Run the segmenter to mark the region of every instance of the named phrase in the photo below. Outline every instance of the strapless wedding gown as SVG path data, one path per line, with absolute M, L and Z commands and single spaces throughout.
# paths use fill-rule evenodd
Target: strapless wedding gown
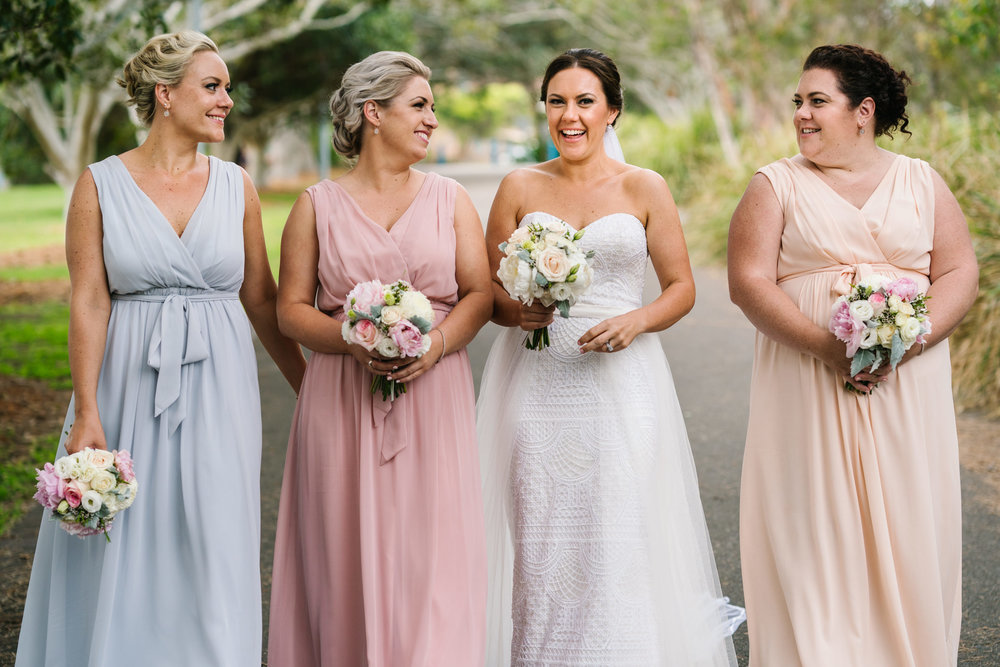
M 487 362 L 478 404 L 478 431 L 483 469 L 490 568 L 487 665 L 573 665 L 577 666 L 736 665 L 730 636 L 735 626 L 721 593 L 698 490 L 696 474 L 683 419 L 665 356 L 656 335 L 639 335 L 629 347 L 611 354 L 579 353 L 577 339 L 601 320 L 641 307 L 647 259 L 645 229 L 636 217 L 622 213 L 605 216 L 589 224 L 579 244 L 593 251 L 594 282 L 566 319 L 557 316 L 550 328 L 551 346 L 539 352 L 525 349 L 525 331 L 513 327 L 500 333 Z M 555 219 L 545 212 L 526 214 L 520 224 Z

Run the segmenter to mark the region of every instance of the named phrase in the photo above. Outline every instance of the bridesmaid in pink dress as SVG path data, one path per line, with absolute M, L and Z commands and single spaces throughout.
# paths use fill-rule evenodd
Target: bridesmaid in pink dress
M 961 616 L 961 515 L 958 457 L 947 338 L 966 313 L 977 293 L 976 261 L 963 213 L 941 177 L 927 163 L 878 148 L 875 137 L 907 126 L 905 86 L 910 80 L 875 52 L 851 45 L 817 47 L 806 60 L 796 93 L 794 121 L 800 154 L 768 165 L 754 175 L 731 221 L 729 248 L 730 296 L 758 329 L 741 492 L 741 553 L 752 667 L 940 667 L 956 664 Z M 893 372 L 887 367 L 851 376 L 846 347 L 827 328 L 834 299 L 872 272 L 913 279 L 928 294 L 933 331 L 924 345 L 914 344 Z
M 271 667 L 472 667 L 483 664 L 485 631 L 486 555 L 476 436 L 473 380 L 465 346 L 491 315 L 492 297 L 482 227 L 469 196 L 455 181 L 411 168 L 424 157 L 436 123 L 428 68 L 405 52 L 378 52 L 349 68 L 331 100 L 336 150 L 357 163 L 345 176 L 313 185 L 295 203 L 283 233 L 278 309 L 281 330 L 312 351 L 293 420 L 280 503 L 271 600 L 268 663 Z M 385 361 L 357 345 L 347 345 L 341 335 L 345 296 L 357 283 L 377 279 L 386 284 L 404 278 L 431 300 L 436 314 L 430 350 L 412 363 Z M 405 382 L 408 391 L 391 402 L 369 392 L 374 373 Z

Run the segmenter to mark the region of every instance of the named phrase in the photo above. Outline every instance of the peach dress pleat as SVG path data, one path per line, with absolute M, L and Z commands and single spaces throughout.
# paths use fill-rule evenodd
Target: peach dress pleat
M 944 341 L 903 365 L 869 397 L 845 391 L 841 378 L 819 361 L 757 334 L 741 495 L 741 547 L 752 666 L 757 667 L 895 667 L 956 665 L 961 615 L 961 520 L 959 469 L 948 344 Z M 870 272 L 910 277 L 926 291 L 934 229 L 934 192 L 931 168 L 924 162 L 899 155 L 861 210 L 848 203 L 797 158 L 780 160 L 762 169 L 784 210 L 784 228 L 777 268 L 778 284 L 799 309 L 825 329 L 834 299 Z
M 407 393 L 390 403 L 369 392 L 372 375 L 350 355 L 312 353 L 292 424 L 280 502 L 270 614 L 269 667 L 472 667 L 483 664 L 485 633 L 486 560 L 476 435 L 473 380 L 465 349 L 448 354 L 433 368 L 407 386 Z M 307 189 L 315 208 L 320 251 L 317 307 L 342 321 L 345 296 L 358 282 L 379 279 L 385 284 L 403 278 L 431 299 L 439 323 L 456 303 L 454 210 L 457 186 L 454 181 L 429 173 L 412 205 L 388 231 L 369 219 L 341 186 L 327 180 Z

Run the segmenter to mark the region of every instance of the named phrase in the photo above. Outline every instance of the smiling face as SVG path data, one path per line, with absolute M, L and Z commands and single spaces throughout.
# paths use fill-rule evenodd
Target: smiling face
M 868 106 L 864 102 L 857 107 L 852 107 L 849 98 L 840 91 L 836 74 L 828 69 L 810 69 L 803 72 L 793 99 L 796 109 L 793 118 L 800 154 L 817 164 L 835 163 L 857 147 L 859 140 L 859 128 L 866 125 L 869 115 Z
M 180 83 L 161 91 L 163 97 L 159 102 L 170 111 L 169 121 L 172 126 L 183 132 L 191 135 L 199 142 L 212 143 L 221 142 L 225 137 L 224 122 L 234 103 L 229 95 L 230 81 L 227 67 L 219 55 L 211 51 L 200 51 L 193 56 Z
M 429 82 L 421 76 L 413 76 L 388 105 L 379 108 L 379 142 L 387 148 L 392 148 L 407 156 L 414 162 L 424 159 L 427 155 L 431 134 L 439 126 L 434 111 L 434 99 Z
M 573 67 L 561 71 L 554 75 L 549 82 L 545 102 L 549 131 L 555 146 L 563 158 L 577 160 L 593 155 L 597 151 L 603 152 L 603 139 L 606 128 L 617 116 L 618 111 L 610 108 L 598 77 L 587 68 Z

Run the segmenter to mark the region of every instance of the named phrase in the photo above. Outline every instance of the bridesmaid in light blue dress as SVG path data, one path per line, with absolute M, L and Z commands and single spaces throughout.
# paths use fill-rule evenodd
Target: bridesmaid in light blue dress
M 259 201 L 250 179 L 239 166 L 197 153 L 198 142 L 221 142 L 225 117 L 231 109 L 228 72 L 213 42 L 198 32 L 156 36 L 126 66 L 122 83 L 150 131 L 141 147 L 90 166 L 76 184 L 67 220 L 67 255 L 72 285 L 69 353 L 74 389 L 57 457 L 88 447 L 130 450 L 139 484 L 135 504 L 116 518 L 109 539 L 71 537 L 46 516 L 41 525 L 24 612 L 16 662 L 17 667 L 207 666 L 242 667 L 261 664 L 261 594 L 259 570 L 259 481 L 261 428 L 256 366 L 250 323 L 292 386 L 298 389 L 305 363 L 297 346 L 278 332 L 274 309 L 276 292 L 263 241 Z

